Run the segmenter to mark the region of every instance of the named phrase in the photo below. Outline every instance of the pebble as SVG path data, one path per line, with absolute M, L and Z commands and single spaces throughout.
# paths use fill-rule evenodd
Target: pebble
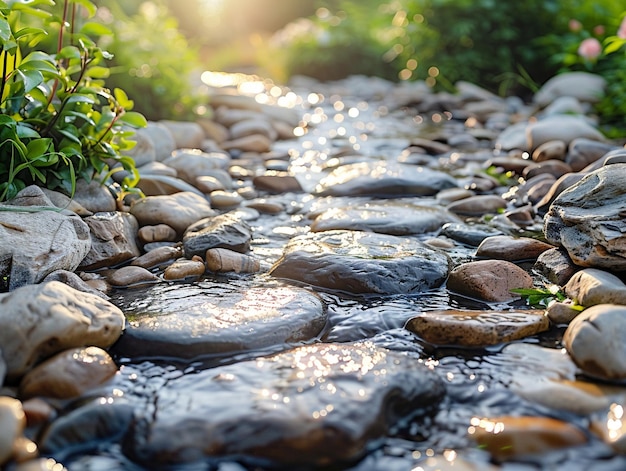
M 588 268 L 579 271 L 572 276 L 564 287 L 565 294 L 582 306 L 588 307 L 600 304 L 615 304 L 626 305 L 626 285 L 620 278 L 613 274 L 606 271 L 594 268 Z
M 136 286 L 142 284 L 159 282 L 159 278 L 148 270 L 139 266 L 127 266 L 116 270 L 114 270 L 107 276 L 107 280 L 112 286 L 121 287 L 125 287 Z
M 279 194 L 291 192 L 299 192 L 303 191 L 302 187 L 297 178 L 287 174 L 279 173 L 277 174 L 268 174 L 256 176 L 253 179 L 253 185 L 257 190 L 264 191 L 271 193 Z
M 244 199 L 238 193 L 233 191 L 216 190 L 211 192 L 209 196 L 212 207 L 219 209 L 226 209 L 238 206 Z
M 589 429 L 601 438 L 618 453 L 622 455 L 626 455 L 626 423 L 624 420 L 624 410 L 626 403 L 623 399 L 619 403 L 613 403 L 607 407 L 608 411 L 598 417 L 594 417 Z
M 500 236 L 494 236 L 484 239 L 478 247 L 475 256 L 478 258 L 484 258 L 514 261 L 536 260 L 540 254 L 550 249 L 554 248 L 554 246 L 535 239 L 524 237 L 515 237 L 502 235 Z
M 476 195 L 461 200 L 455 201 L 447 205 L 447 210 L 461 216 L 482 216 L 485 214 L 493 214 L 505 209 L 507 206 L 507 202 L 499 196 L 493 195 Z
M 216 272 L 254 273 L 260 271 L 260 262 L 252 257 L 238 252 L 223 248 L 214 248 L 207 250 L 205 256 L 207 270 Z
M 174 280 L 197 279 L 203 275 L 205 271 L 205 266 L 204 262 L 200 257 L 194 256 L 192 260 L 182 259 L 177 260 L 167 267 L 165 269 L 163 276 L 163 278 L 170 281 Z
M 158 247 L 151 250 L 131 262 L 131 265 L 141 267 L 145 269 L 150 269 L 160 265 L 167 264 L 183 256 L 182 246 L 163 246 L 162 247 Z
M 13 455 L 16 442 L 21 438 L 26 426 L 26 418 L 20 401 L 16 399 L 4 396 L 0 396 L 0 429 L 3 433 L 0 433 L 0 465 L 4 465 Z
M 173 228 L 165 224 L 158 224 L 156 225 L 148 225 L 141 227 L 138 231 L 138 236 L 141 242 L 145 244 L 145 243 L 165 241 L 177 241 L 177 233 Z

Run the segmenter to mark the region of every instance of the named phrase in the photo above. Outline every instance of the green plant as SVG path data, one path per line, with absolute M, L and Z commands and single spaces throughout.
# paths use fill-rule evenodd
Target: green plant
M 111 55 L 99 48 L 92 38 L 107 34 L 108 30 L 93 22 L 85 22 L 79 30 L 78 19 L 81 15 L 94 16 L 97 7 L 88 0 L 63 1 L 61 14 L 56 14 L 54 0 L 0 0 L 0 201 L 10 199 L 27 185 L 38 184 L 73 195 L 77 178 L 89 180 L 99 176 L 104 182 L 110 174 L 120 169 L 128 171 L 130 175 L 122 184 L 127 191 L 139 180 L 133 159 L 121 154 L 134 146 L 132 127 L 146 126 L 145 117 L 131 110 L 133 103 L 120 88 L 112 91 L 104 87 L 104 80 L 109 74 L 104 62 Z M 59 25 L 55 53 L 50 53 L 37 46 L 55 24 Z
M 510 290 L 511 292 L 519 295 L 526 299 L 527 303 L 531 306 L 539 308 L 543 308 L 548 307 L 549 304 L 555 301 L 562 302 L 568 299 L 566 295 L 561 290 L 559 286 L 555 285 L 550 285 L 545 288 L 531 288 L 527 289 L 523 288 Z M 585 308 L 577 304 L 572 304 L 572 308 L 581 311 Z

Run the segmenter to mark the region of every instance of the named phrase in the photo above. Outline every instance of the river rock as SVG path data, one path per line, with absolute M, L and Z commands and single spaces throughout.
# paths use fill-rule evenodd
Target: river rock
M 497 235 L 504 235 L 501 231 L 493 227 L 482 224 L 450 223 L 446 223 L 441 230 L 441 234 L 460 243 L 475 247 L 479 246 L 482 241 L 489 237 Z
M 244 253 L 249 250 L 252 237 L 251 228 L 245 221 L 231 214 L 226 213 L 201 220 L 190 226 L 185 233 L 183 239 L 184 252 L 186 257 L 190 258 L 195 255 L 204 256 L 207 250 L 213 248 L 225 248 L 239 252 Z
M 478 247 L 475 256 L 478 258 L 486 258 L 513 261 L 532 260 L 536 260 L 540 254 L 555 247 L 539 240 L 527 237 L 517 237 L 502 235 L 499 236 L 492 236 L 484 239 Z
M 385 350 L 368 343 L 356 344 L 325 344 L 299 347 L 274 356 L 212 369 L 198 374 L 177 379 L 160 392 L 159 407 L 147 430 L 136 430 L 126 448 L 128 454 L 140 463 L 189 463 L 201 460 L 205 457 L 244 456 L 264 459 L 290 469 L 299 469 L 303 466 L 327 467 L 359 458 L 366 452 L 368 445 L 408 417 L 416 418 L 433 409 L 445 395 L 442 382 L 435 373 L 409 357 Z
M 116 211 L 117 207 L 116 201 L 110 189 L 96 180 L 88 182 L 83 179 L 77 179 L 75 192 L 72 198 L 82 206 L 93 213 Z
M 526 132 L 528 149 L 534 150 L 544 143 L 555 140 L 563 141 L 568 146 L 575 138 L 584 138 L 597 141 L 604 141 L 605 139 L 602 133 L 593 126 L 583 117 L 572 115 L 559 115 L 546 117 L 527 126 Z
M 274 348 L 291 343 L 310 341 L 319 335 L 326 324 L 327 316 L 326 309 L 322 301 L 316 294 L 304 289 L 288 287 L 268 288 L 252 288 L 241 291 L 215 292 L 197 287 L 188 286 L 185 290 L 188 296 L 161 296 L 142 302 L 138 312 L 129 323 L 125 334 L 115 346 L 115 351 L 134 358 L 147 356 L 192 358 L 204 355 L 221 355 L 264 348 Z M 167 291 L 177 289 L 175 285 Z
M 532 154 L 532 160 L 536 162 L 540 162 L 553 159 L 564 160 L 567 148 L 566 144 L 560 140 L 554 140 L 552 141 L 548 141 L 542 144 L 535 149 Z
M 81 270 L 91 270 L 118 265 L 140 255 L 136 240 L 138 225 L 136 218 L 131 214 L 123 212 L 109 212 L 105 213 L 98 213 L 83 219 L 89 227 L 91 236 L 91 249 L 79 265 Z
M 444 345 L 482 347 L 515 340 L 530 336 L 547 330 L 549 326 L 548 319 L 543 316 L 543 311 L 537 310 L 513 311 L 480 311 L 458 310 L 445 310 L 441 311 L 430 311 L 424 312 L 408 321 L 405 327 L 428 342 L 437 345 Z
M 66 209 L 73 212 L 82 217 L 90 216 L 94 214 L 85 208 L 73 199 L 62 193 L 42 187 L 40 189 L 50 201 L 52 204 L 61 209 Z
M 616 164 L 603 167 L 587 175 L 577 183 L 557 196 L 550 208 L 545 219 L 544 230 L 547 241 L 555 245 L 561 245 L 566 249 L 571 259 L 579 266 L 603 268 L 613 271 L 626 271 L 626 219 L 625 215 L 626 201 L 626 164 Z
M 3 308 L 0 312 L 0 343 L 7 365 L 7 374 L 9 378 L 22 375 L 38 361 L 60 351 L 74 347 L 95 346 L 106 348 L 113 344 L 121 334 L 125 321 L 123 313 L 111 303 L 97 296 L 78 291 L 57 281 L 52 281 L 44 284 L 25 286 L 10 293 L 0 294 L 0 298 Z
M 10 397 L 0 396 L 0 429 L 2 432 L 0 435 L 0 465 L 6 463 L 12 456 L 14 452 L 14 446 L 17 440 L 21 437 L 26 426 L 26 418 L 20 401 Z
M 209 196 L 212 207 L 220 210 L 224 210 L 238 206 L 243 201 L 243 197 L 235 191 L 214 190 L 216 191 L 211 192 Z
M 166 175 L 142 174 L 139 181 L 136 186 L 139 189 L 147 196 L 171 195 L 180 192 L 191 192 L 203 197 L 203 192 L 194 186 L 179 178 Z
M 48 208 L 56 208 L 38 187 L 30 186 L 18 193 L 15 199 L 0 206 L 0 244 L 0 277 L 8 277 L 8 288 L 12 290 L 24 285 L 37 283 L 53 271 L 60 270 L 74 271 L 91 248 L 88 226 L 79 217 L 72 213 L 65 214 L 54 210 L 40 210 L 30 211 L 29 206 Z
M 155 152 L 155 157 L 156 161 L 161 162 L 170 156 L 173 151 L 177 148 L 174 138 L 169 128 L 162 123 L 158 122 L 149 121 L 146 127 L 138 129 L 136 132 L 143 135 L 149 139 L 153 144 Z
M 124 267 L 114 270 L 107 274 L 107 280 L 112 286 L 121 287 L 127 287 L 150 283 L 155 283 L 160 280 L 157 276 L 146 269 L 139 266 L 124 266 Z
M 461 216 L 482 216 L 486 214 L 493 214 L 499 212 L 507 207 L 507 202 L 499 196 L 495 195 L 476 195 L 461 200 L 455 201 L 447 205 L 448 211 Z
M 612 150 L 616 150 L 616 146 L 608 143 L 582 138 L 575 138 L 570 144 L 565 162 L 569 164 L 573 171 L 577 172 L 582 170 L 589 165 L 597 161 Z
M 367 231 L 395 235 L 421 234 L 438 231 L 444 224 L 459 221 L 456 216 L 442 208 L 422 206 L 413 204 L 388 201 L 360 204 L 344 207 L 331 208 L 323 212 L 315 218 L 311 225 L 311 231 L 318 232 L 340 229 Z
M 626 381 L 626 344 L 623 340 L 626 336 L 626 325 L 624 321 L 626 314 L 626 306 L 611 304 L 599 304 L 586 309 L 570 323 L 563 337 L 563 342 L 568 352 L 574 361 L 584 373 L 592 377 L 610 381 Z
M 260 271 L 260 262 L 251 256 L 223 248 L 212 248 L 207 251 L 205 256 L 206 266 L 209 271 L 218 272 L 253 273 Z
M 626 401 L 622 400 L 607 407 L 608 411 L 600 416 L 599 420 L 595 416 L 591 424 L 590 429 L 599 436 L 617 452 L 622 455 L 626 455 L 626 423 L 623 419 L 624 408 L 626 405 Z
M 193 260 L 181 259 L 177 260 L 166 268 L 164 269 L 163 278 L 170 281 L 174 280 L 197 279 L 205 273 L 205 265 L 203 260 L 195 255 Z
M 579 172 L 577 173 L 568 173 L 558 178 L 552 185 L 550 189 L 535 206 L 535 209 L 538 215 L 543 216 L 547 213 L 552 203 L 561 193 L 581 180 L 586 174 Z
M 202 127 L 197 123 L 193 122 L 166 120 L 161 120 L 158 122 L 169 130 L 174 140 L 175 148 L 178 149 L 197 149 L 201 147 L 206 136 Z
M 169 226 L 165 224 L 159 224 L 152 226 L 145 226 L 139 229 L 137 235 L 142 243 L 169 241 L 172 242 L 177 240 L 177 234 L 175 230 Z
M 109 289 L 100 289 L 96 288 L 91 284 L 84 280 L 76 273 L 64 270 L 57 270 L 46 276 L 42 281 L 43 282 L 57 281 L 65 284 L 76 290 L 92 294 L 107 300 L 108 296 L 105 294 Z
M 238 139 L 249 135 L 260 134 L 266 136 L 270 141 L 274 141 L 278 138 L 277 133 L 270 122 L 261 115 L 260 118 L 241 120 L 231 126 L 229 130 L 231 139 Z
M 508 151 L 516 149 L 527 151 L 528 150 L 528 143 L 526 135 L 526 131 L 528 124 L 525 122 L 517 122 L 517 123 L 510 125 L 501 132 L 495 142 L 495 148 L 499 150 Z
M 149 269 L 170 263 L 175 260 L 183 256 L 182 247 L 161 246 L 153 249 L 132 261 L 131 265 Z
M 538 417 L 525 416 L 519 417 L 503 416 L 491 418 L 473 418 L 469 430 L 470 435 L 482 449 L 486 449 L 496 461 L 500 462 L 532 455 L 545 454 L 551 451 L 569 447 L 581 446 L 587 443 L 588 439 L 582 430 L 569 423 L 548 417 Z
M 154 196 L 147 197 L 137 201 L 132 204 L 130 211 L 137 219 L 140 226 L 162 224 L 166 224 L 176 230 L 181 236 L 187 227 L 196 222 L 204 218 L 214 215 L 215 211 L 211 208 L 209 203 L 205 198 L 190 192 L 181 192 L 172 195 Z
M 220 144 L 221 148 L 227 151 L 231 151 L 235 150 L 243 152 L 251 152 L 262 153 L 271 151 L 273 142 L 266 136 L 262 134 L 254 134 L 226 141 Z
M 533 284 L 532 277 L 521 268 L 511 262 L 502 260 L 481 260 L 483 261 L 470 262 L 459 265 L 451 271 L 447 284 L 447 288 L 452 291 L 469 297 L 492 302 L 501 302 L 510 301 L 520 297 L 515 294 L 511 293 L 510 289 L 531 288 Z
M 57 354 L 36 366 L 25 375 L 20 384 L 20 397 L 27 398 L 38 396 L 62 399 L 67 399 L 79 396 L 102 384 L 113 376 L 117 371 L 117 366 L 108 353 L 99 347 L 81 347 L 67 350 Z
M 575 304 L 570 300 L 563 301 L 551 301 L 546 308 L 546 315 L 551 322 L 556 325 L 561 324 L 569 324 L 575 317 L 579 315 L 581 311 L 581 307 Z
M 156 153 L 155 144 L 148 134 L 137 128 L 133 137 L 135 144 L 133 148 L 125 151 L 125 155 L 127 155 L 133 159 L 137 168 L 150 164 L 156 161 Z
M 280 194 L 290 192 L 302 192 L 302 187 L 297 178 L 288 174 L 278 173 L 280 174 L 265 175 L 261 175 L 253 177 L 253 185 L 257 190 L 266 191 L 273 194 Z
M 575 71 L 577 72 L 569 72 L 557 75 L 551 78 L 543 84 L 539 91 L 533 96 L 533 101 L 540 106 L 546 106 L 553 102 L 556 98 L 567 96 L 574 97 L 581 102 L 595 103 L 601 99 L 604 94 L 604 90 L 606 86 L 606 81 L 602 76 L 585 72 Z
M 387 162 L 365 162 L 361 163 L 343 165 L 332 171 L 329 175 L 322 179 L 315 189 L 315 193 L 320 196 L 383 196 L 399 195 L 408 196 L 431 196 L 444 189 L 458 186 L 456 180 L 446 173 L 410 165 Z
M 173 152 L 171 156 L 162 163 L 176 170 L 178 177 L 184 180 L 188 183 L 194 186 L 198 176 L 211 175 L 211 172 L 216 169 L 223 169 L 229 164 L 230 158 L 225 152 L 213 152 L 209 153 L 196 149 L 180 149 Z
M 617 304 L 626 305 L 626 286 L 622 280 L 616 276 L 608 272 L 597 269 L 583 269 L 573 275 L 564 287 L 565 294 L 582 306 L 588 307 L 599 304 Z
M 281 258 L 274 264 L 269 273 L 274 277 L 290 279 L 325 288 L 359 294 L 369 293 L 388 294 L 404 294 L 415 293 L 440 286 L 447 276 L 450 262 L 448 256 L 444 253 L 426 246 L 412 239 L 380 234 L 355 231 L 337 231 L 318 233 L 311 233 L 295 237 L 289 241 Z

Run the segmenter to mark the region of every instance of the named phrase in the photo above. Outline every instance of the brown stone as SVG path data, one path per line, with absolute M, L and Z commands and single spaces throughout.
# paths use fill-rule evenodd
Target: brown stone
M 484 239 L 477 249 L 476 254 L 476 258 L 486 258 L 513 261 L 532 260 L 536 260 L 539 255 L 547 250 L 554 248 L 554 246 L 533 238 L 521 237 L 518 238 L 510 236 L 503 235 L 499 236 L 494 236 Z

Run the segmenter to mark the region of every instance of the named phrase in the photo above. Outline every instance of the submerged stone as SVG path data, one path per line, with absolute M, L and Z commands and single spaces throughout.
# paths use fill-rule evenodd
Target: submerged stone
M 415 359 L 377 347 L 370 343 L 356 344 L 323 344 L 299 347 L 270 357 L 215 368 L 192 375 L 186 375 L 172 381 L 158 393 L 158 407 L 156 411 L 145 411 L 146 427 L 136 428 L 125 444 L 126 453 L 140 464 L 154 466 L 196 462 L 211 457 L 235 456 L 272 462 L 293 469 L 299 466 L 327 466 L 361 457 L 375 440 L 395 430 L 403 423 L 431 411 L 443 399 L 444 387 L 439 377 Z
M 402 195 L 427 196 L 434 195 L 441 190 L 458 186 L 456 180 L 448 174 L 422 167 L 386 162 L 363 162 L 352 164 L 342 165 L 331 172 L 328 176 L 321 180 L 314 192 L 321 196 L 355 196 L 360 195 L 381 196 Z
M 146 298 L 152 298 L 144 311 L 132 314 L 125 334 L 115 346 L 115 352 L 134 357 L 166 357 L 193 358 L 199 356 L 241 352 L 311 340 L 318 336 L 326 324 L 327 314 L 323 302 L 316 294 L 301 288 L 289 287 L 267 288 L 254 288 L 226 293 L 191 287 L 187 290 L 178 285 L 171 296 L 164 292 L 148 294 Z
M 214 248 L 226 248 L 235 251 L 245 253 L 249 249 L 252 236 L 251 228 L 244 220 L 236 216 L 227 213 L 220 215 L 203 219 L 192 225 L 187 230 L 183 238 L 184 253 L 187 258 L 191 258 L 195 255 L 204 256 L 207 250 Z
M 359 294 L 406 294 L 419 292 L 440 286 L 448 275 L 450 260 L 446 254 L 412 239 L 366 232 L 337 230 L 320 233 L 311 233 L 296 237 L 288 243 L 282 256 L 274 265 L 269 272 L 272 276 L 294 280 L 325 288 Z

